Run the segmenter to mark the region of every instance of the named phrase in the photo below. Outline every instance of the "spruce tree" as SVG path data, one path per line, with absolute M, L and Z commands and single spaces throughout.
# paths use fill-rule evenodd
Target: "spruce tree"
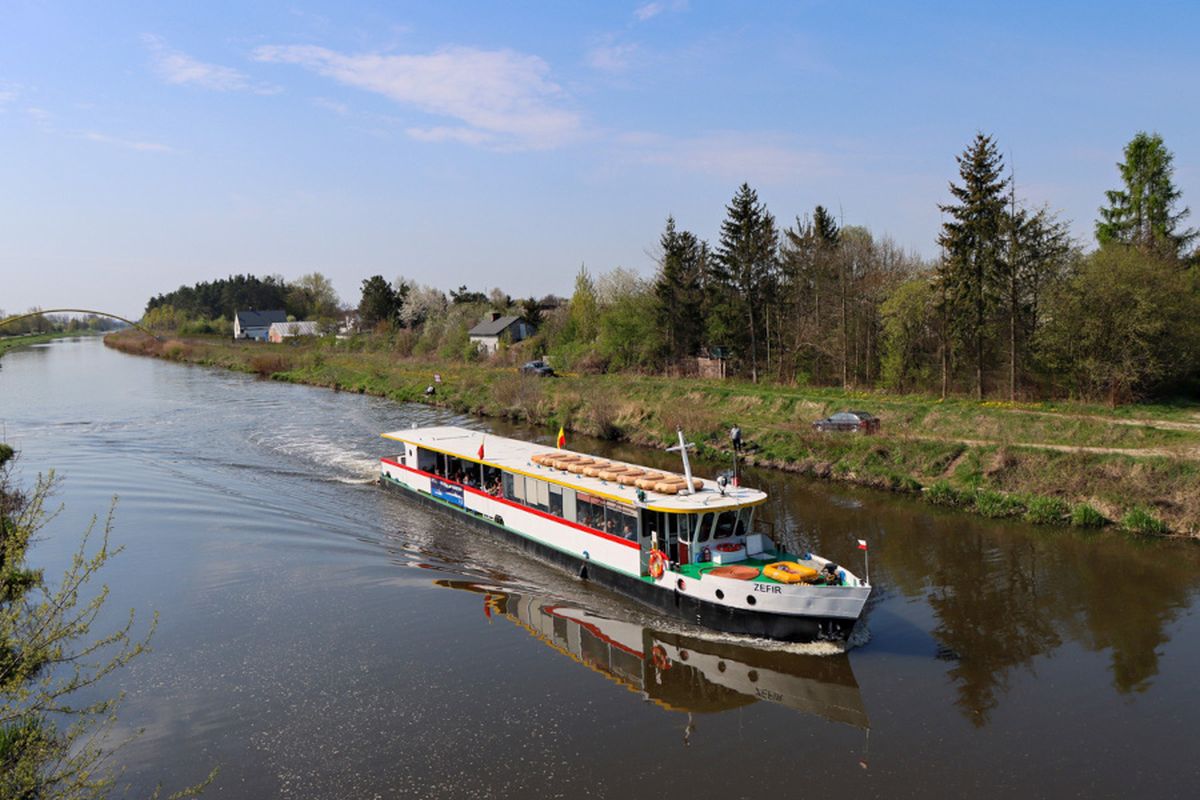
M 772 291 L 776 276 L 778 260 L 778 235 L 773 217 L 759 201 L 756 192 L 744 182 L 726 209 L 727 215 L 721 227 L 720 241 L 716 250 L 717 277 L 728 291 L 730 304 L 746 322 L 744 328 L 736 338 L 744 354 L 749 356 L 752 380 L 757 383 L 760 344 L 763 340 L 762 329 L 765 319 L 764 308 L 773 300 Z
M 659 321 L 670 359 L 676 361 L 697 354 L 700 345 L 703 329 L 703 267 L 700 241 L 689 231 L 677 231 L 674 217 L 669 217 L 660 241 L 662 255 L 659 272 L 654 287 Z
M 977 398 L 982 398 L 987 344 L 991 319 L 1002 290 L 1000 285 L 1005 247 L 1005 191 L 1008 181 L 1003 176 L 1003 161 L 992 138 L 980 133 L 964 153 L 956 158 L 962 180 L 961 186 L 950 182 L 949 189 L 956 202 L 939 207 L 951 217 L 943 225 L 938 239 L 945 256 L 939 268 L 938 279 L 946 293 L 946 303 L 950 326 L 974 361 L 974 391 Z
M 1180 257 L 1185 249 L 1198 235 L 1195 229 L 1179 230 L 1179 226 L 1190 213 L 1190 209 L 1174 210 L 1182 194 L 1173 184 L 1173 154 L 1165 148 L 1161 135 L 1139 132 L 1124 148 L 1125 162 L 1117 164 L 1124 185 L 1123 189 L 1106 191 L 1109 207 L 1100 209 L 1101 219 L 1096 222 L 1096 237 L 1101 245 L 1119 243 L 1135 246 L 1144 251 L 1152 251 L 1164 256 Z

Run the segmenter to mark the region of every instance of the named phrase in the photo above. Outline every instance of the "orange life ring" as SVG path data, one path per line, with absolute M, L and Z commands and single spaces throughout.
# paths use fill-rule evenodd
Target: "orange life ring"
M 724 543 L 716 546 L 716 549 L 721 552 L 728 553 L 735 553 L 742 549 L 742 545 L 733 543 Z
M 650 551 L 648 566 L 649 574 L 656 580 L 660 579 L 663 575 L 665 570 L 666 558 L 665 553 L 659 550 L 655 549 Z
M 660 671 L 665 671 L 670 668 L 671 663 L 664 648 L 659 644 L 655 644 L 652 649 L 652 659 L 655 667 Z

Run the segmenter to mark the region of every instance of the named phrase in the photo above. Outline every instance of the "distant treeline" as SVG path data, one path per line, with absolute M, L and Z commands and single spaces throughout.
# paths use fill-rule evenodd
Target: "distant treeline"
M 174 329 L 189 333 L 231 333 L 234 314 L 238 311 L 284 309 L 289 316 L 296 319 L 309 319 L 329 323 L 339 314 L 339 300 L 329 280 L 319 273 L 312 273 L 290 283 L 280 276 L 257 277 L 252 275 L 234 275 L 227 278 L 197 283 L 192 286 L 182 286 L 171 292 L 155 296 L 148 301 L 143 323 L 151 327 Z
M 821 205 L 781 226 L 749 185 L 743 184 L 726 207 L 718 239 L 710 245 L 668 217 L 658 243 L 656 276 L 648 281 L 622 268 L 595 277 L 580 267 L 571 300 L 529 298 L 517 302 L 497 288 L 486 295 L 463 287 L 451 292 L 376 275 L 364 280 L 358 310 L 360 325 L 372 334 L 357 345 L 391 349 L 401 354 L 479 359 L 466 333 L 490 309 L 523 317 L 538 327 L 538 334 L 493 356 L 501 363 L 547 355 L 559 370 L 685 372 L 696 368 L 698 356 L 723 361 L 727 373 L 761 381 L 1023 398 L 1073 396 L 1118 402 L 1185 391 L 1200 382 L 1200 267 L 1173 178 L 1172 156 L 1159 136 L 1140 133 L 1126 146 L 1119 168 L 1122 187 L 1108 192 L 1095 227 L 1096 248 L 1087 253 L 1052 208 L 1030 208 L 1019 195 L 992 138 L 980 133 L 958 158 L 959 180 L 950 183 L 937 259 L 925 260 L 862 227 L 844 224 Z M 315 273 L 296 282 L 240 276 L 180 290 L 151 299 L 148 310 L 173 308 L 195 318 L 229 317 L 235 307 L 284 307 L 299 318 L 311 314 L 318 295 L 326 313 L 337 304 L 326 279 Z
M 93 314 L 86 314 L 82 316 L 37 313 L 39 309 L 35 308 L 26 312 L 32 315 L 18 321 L 3 323 L 0 327 L 0 337 L 41 333 L 72 332 L 102 332 L 125 327 L 125 323 L 114 319 Z M 0 309 L 0 321 L 6 320 L 9 315 Z M 11 316 L 25 316 L 15 314 Z

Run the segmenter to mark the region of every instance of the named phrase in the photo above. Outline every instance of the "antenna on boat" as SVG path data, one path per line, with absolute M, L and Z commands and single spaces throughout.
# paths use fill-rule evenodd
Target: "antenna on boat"
M 679 451 L 682 457 L 686 482 L 685 492 L 689 494 L 693 493 L 693 480 L 687 451 L 690 448 L 695 449 L 694 443 L 685 443 L 685 439 L 681 426 L 677 431 L 679 442 L 678 446 L 667 448 L 668 452 Z

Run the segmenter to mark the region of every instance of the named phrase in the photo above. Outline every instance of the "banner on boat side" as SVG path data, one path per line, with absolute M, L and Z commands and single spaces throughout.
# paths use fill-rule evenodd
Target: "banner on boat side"
M 452 484 L 436 479 L 432 479 L 431 484 L 431 492 L 433 496 L 459 506 L 464 506 L 463 491 L 461 486 Z

